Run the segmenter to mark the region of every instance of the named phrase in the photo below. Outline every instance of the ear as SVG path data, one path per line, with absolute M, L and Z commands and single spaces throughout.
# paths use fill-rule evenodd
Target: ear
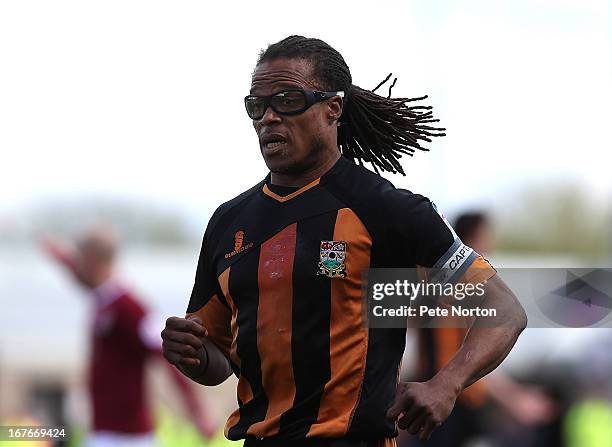
M 342 113 L 343 109 L 343 98 L 339 96 L 332 97 L 327 103 L 328 107 L 328 115 L 330 124 L 337 121 L 340 117 Z

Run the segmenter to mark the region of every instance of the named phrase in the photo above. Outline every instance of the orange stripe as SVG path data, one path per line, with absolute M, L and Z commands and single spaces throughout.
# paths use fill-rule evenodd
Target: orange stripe
M 229 282 L 230 266 L 218 277 L 219 284 L 228 304 L 231 308 L 232 314 L 230 326 L 231 329 L 232 339 L 230 350 L 230 360 L 240 368 L 240 358 L 238 357 L 236 349 L 237 325 L 236 319 L 237 315 L 237 311 L 229 290 Z
M 496 271 L 489 262 L 480 255 L 472 262 L 472 263 L 458 281 L 460 283 L 470 283 L 475 284 L 483 282 L 489 279 L 495 275 Z
M 212 342 L 223 352 L 225 356 L 229 356 L 230 347 L 232 342 L 232 335 L 230 332 L 230 328 L 227 324 L 231 318 L 231 312 L 220 300 L 215 293 L 208 301 L 205 305 L 201 307 L 198 311 L 186 314 L 186 316 L 197 316 L 202 322 L 207 331 Z
M 231 361 L 240 368 L 241 362 L 236 350 L 237 324 L 236 319 L 237 311 L 229 290 L 229 282 L 230 266 L 218 278 L 221 289 L 232 311 L 231 326 L 232 339 L 229 354 Z M 238 397 L 244 404 L 253 399 L 253 393 L 250 385 L 244 376 L 240 375 L 237 387 L 237 393 Z M 240 416 L 239 410 L 237 408 L 229 417 L 225 426 L 225 434 L 227 438 L 229 429 L 238 423 Z
M 292 279 L 296 239 L 297 224 L 293 223 L 261 245 L 258 271 L 259 301 L 257 327 L 257 344 L 261 361 L 262 385 L 269 402 L 265 419 L 251 426 L 246 433 L 262 437 L 271 436 L 279 432 L 281 414 L 292 407 L 295 394 L 295 385 L 292 366 L 291 348 L 292 326 L 292 306 L 293 294 Z
M 368 339 L 368 330 L 364 317 L 362 290 L 362 272 L 369 267 L 372 241 L 367 229 L 352 210 L 345 208 L 338 211 L 333 239 L 348 242 L 345 261 L 347 277 L 343 278 L 337 277 L 331 279 L 331 305 L 330 348 L 331 380 L 325 385 L 317 420 L 312 426 L 307 436 L 324 436 L 328 437 L 343 436 L 348 430 L 351 418 L 358 401 L 365 370 Z
M 317 179 L 313 181 L 294 192 L 286 196 L 281 196 L 277 194 L 270 190 L 267 184 L 264 184 L 263 191 L 265 194 L 271 197 L 280 202 L 285 202 L 295 197 L 309 189 L 319 184 L 321 178 L 317 178 Z

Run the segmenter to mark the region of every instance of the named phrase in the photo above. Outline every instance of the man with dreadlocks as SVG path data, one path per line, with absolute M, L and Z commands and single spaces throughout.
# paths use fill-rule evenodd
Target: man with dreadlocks
M 449 414 L 460 391 L 495 368 L 507 355 L 527 321 L 522 308 L 488 263 L 460 241 L 429 199 L 397 188 L 377 174 L 378 170 L 404 173 L 398 158 L 422 149 L 421 142 L 442 134 L 429 107 L 413 104 L 413 99 L 383 97 L 353 85 L 349 69 L 341 55 L 322 40 L 293 36 L 269 46 L 259 57 L 244 105 L 258 135 L 260 150 L 270 173 L 262 182 L 217 209 L 206 229 L 186 318 L 170 317 L 162 334 L 165 357 L 191 379 L 205 385 L 218 385 L 233 372 L 238 376 L 237 394 L 239 407 L 227 420 L 226 435 L 230 440 L 246 439 L 245 446 L 393 446 L 398 426 L 427 439 Z M 456 356 L 431 380 L 421 383 L 398 383 L 399 364 L 405 345 L 405 329 L 368 329 L 362 292 L 362 271 L 375 267 L 431 267 L 444 265 L 453 258 L 464 282 L 487 282 L 485 298 L 505 316 L 506 326 L 488 330 L 473 326 Z M 377 173 L 355 164 L 370 163 Z

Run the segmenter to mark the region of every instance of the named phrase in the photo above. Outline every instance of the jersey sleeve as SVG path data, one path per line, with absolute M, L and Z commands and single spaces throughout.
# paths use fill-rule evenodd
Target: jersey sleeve
M 404 260 L 404 266 L 416 266 L 423 267 L 437 276 L 438 280 L 445 283 L 450 282 L 481 282 L 494 276 L 496 272 L 490 264 L 480 255 L 461 241 L 447 220 L 438 210 L 435 204 L 426 197 L 399 189 L 394 191 L 392 199 L 387 205 L 390 213 L 391 237 L 390 243 L 399 248 Z
M 231 322 L 232 312 L 220 289 L 214 264 L 214 239 L 215 216 L 212 217 L 204 236 L 197 267 L 196 275 L 187 310 L 186 316 L 198 316 L 208 332 L 208 336 L 211 340 L 228 358 L 232 339 L 231 330 Z

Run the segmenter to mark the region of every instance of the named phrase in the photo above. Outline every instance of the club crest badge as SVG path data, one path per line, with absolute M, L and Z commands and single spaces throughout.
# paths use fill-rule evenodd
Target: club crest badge
M 346 277 L 346 267 L 345 263 L 347 243 L 344 241 L 321 241 L 320 248 L 320 260 L 318 264 L 318 268 L 317 275 L 324 275 L 331 278 L 336 277 Z

